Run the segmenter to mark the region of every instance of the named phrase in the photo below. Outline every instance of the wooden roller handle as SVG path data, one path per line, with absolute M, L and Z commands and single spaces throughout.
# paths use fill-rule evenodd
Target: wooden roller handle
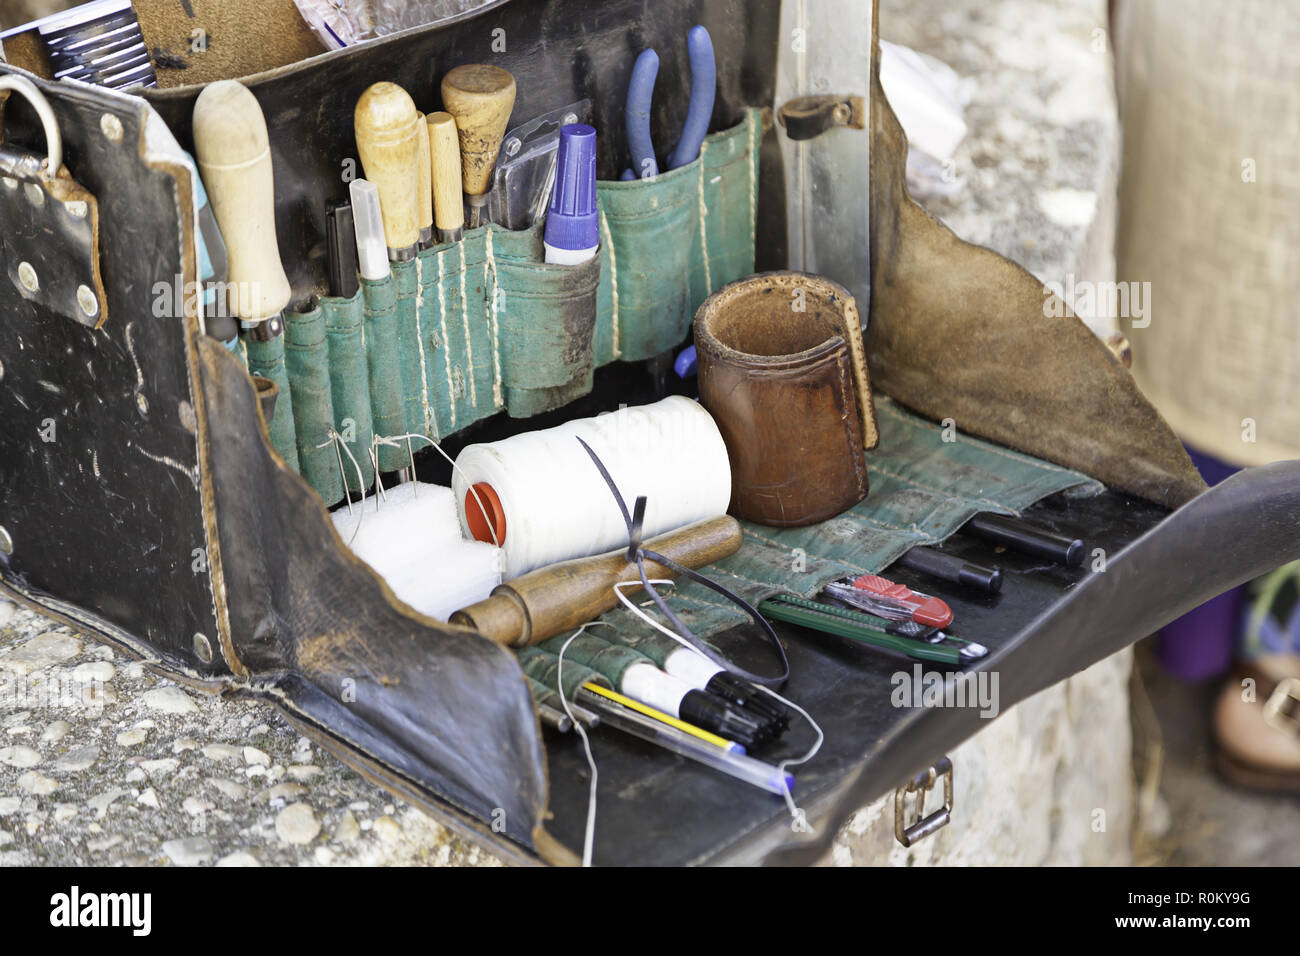
M 618 604 L 612 585 L 618 582 L 640 580 L 636 566 L 626 560 L 626 548 L 608 554 L 572 560 L 540 568 L 497 587 L 488 599 L 452 614 L 450 622 L 475 628 L 499 645 L 525 648 L 582 625 Z M 739 523 L 728 515 L 695 523 L 646 541 L 643 546 L 688 567 L 697 568 L 736 553 L 742 544 L 742 533 Z M 675 573 L 655 562 L 646 560 L 647 578 L 672 577 Z
M 231 307 L 238 318 L 250 322 L 263 321 L 283 311 L 292 293 L 279 254 L 276 236 L 274 182 L 268 134 L 263 113 L 254 95 L 238 81 L 225 80 L 208 84 L 196 99 L 192 118 L 197 164 L 228 252 L 227 281 L 233 293 Z
M 366 179 L 374 183 L 378 190 L 386 241 L 390 254 L 412 250 L 419 238 L 419 114 L 409 94 L 397 84 L 385 81 L 371 85 L 359 98 L 354 113 L 355 136 Z
M 459 139 L 454 118 L 448 112 L 435 112 L 427 118 L 433 181 L 433 197 L 436 225 L 440 233 L 451 235 L 464 227 L 464 211 L 462 199 L 462 181 Z
M 515 101 L 516 89 L 514 77 L 506 70 L 492 65 L 470 64 L 454 68 L 444 77 L 441 86 L 444 107 L 455 119 L 461 146 L 462 170 L 462 185 L 466 196 L 477 197 L 486 193 L 490 185 L 490 179 Z

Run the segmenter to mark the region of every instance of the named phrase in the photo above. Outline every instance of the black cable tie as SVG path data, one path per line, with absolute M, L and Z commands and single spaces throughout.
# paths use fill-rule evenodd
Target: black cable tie
M 593 462 L 612 493 L 627 526 L 629 538 L 627 560 L 636 565 L 643 588 L 680 637 L 712 662 L 737 677 L 763 686 L 779 688 L 788 680 L 790 672 L 787 654 L 772 626 L 760 612 L 737 594 L 695 570 L 642 546 L 643 521 L 648 498 L 640 495 L 635 501 L 634 514 L 630 515 L 620 491 L 596 452 L 581 438 L 576 438 Z M 704 642 L 681 621 L 651 584 L 645 569 L 646 558 L 709 588 L 738 606 L 762 631 L 775 650 L 781 664 L 781 673 L 774 678 L 757 675 L 728 660 Z

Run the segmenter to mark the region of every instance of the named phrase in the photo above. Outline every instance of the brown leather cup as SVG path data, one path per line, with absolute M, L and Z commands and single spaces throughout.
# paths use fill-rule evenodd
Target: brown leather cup
M 757 274 L 723 287 L 703 303 L 693 319 L 701 401 L 715 419 L 729 452 L 732 475 L 731 513 L 741 518 L 772 526 L 800 526 L 831 518 L 864 498 L 869 489 L 863 448 L 875 447 L 877 434 L 856 303 L 844 287 L 824 278 L 794 271 Z

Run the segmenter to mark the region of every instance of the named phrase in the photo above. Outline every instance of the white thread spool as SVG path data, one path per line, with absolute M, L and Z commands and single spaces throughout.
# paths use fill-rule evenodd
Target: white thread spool
M 725 446 L 711 415 L 697 403 L 680 395 L 650 405 L 625 408 L 593 418 L 572 421 L 551 429 L 520 434 L 498 442 L 466 446 L 457 459 L 452 485 L 465 537 L 491 542 L 493 528 L 503 549 L 503 578 L 509 579 L 550 563 L 612 551 L 628 542 L 628 531 L 613 495 L 577 438 L 585 440 L 605 465 L 631 512 L 638 495 L 648 498 L 643 530 L 644 539 L 727 511 L 731 489 L 730 467 Z M 471 485 L 483 501 L 487 516 L 470 491 Z
M 330 515 L 341 538 L 362 561 L 383 577 L 396 597 L 420 612 L 443 622 L 456 610 L 486 598 L 501 581 L 499 550 L 491 545 L 463 539 L 451 488 L 409 481 L 386 490 L 382 497 L 371 495 L 350 511 L 343 507 Z

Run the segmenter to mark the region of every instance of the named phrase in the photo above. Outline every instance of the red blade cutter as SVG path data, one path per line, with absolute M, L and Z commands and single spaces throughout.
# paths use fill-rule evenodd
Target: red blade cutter
M 953 612 L 945 602 L 932 596 L 916 591 L 877 575 L 863 575 L 852 581 L 863 610 L 889 620 L 910 621 L 923 625 L 942 629 L 948 627 L 953 619 Z

